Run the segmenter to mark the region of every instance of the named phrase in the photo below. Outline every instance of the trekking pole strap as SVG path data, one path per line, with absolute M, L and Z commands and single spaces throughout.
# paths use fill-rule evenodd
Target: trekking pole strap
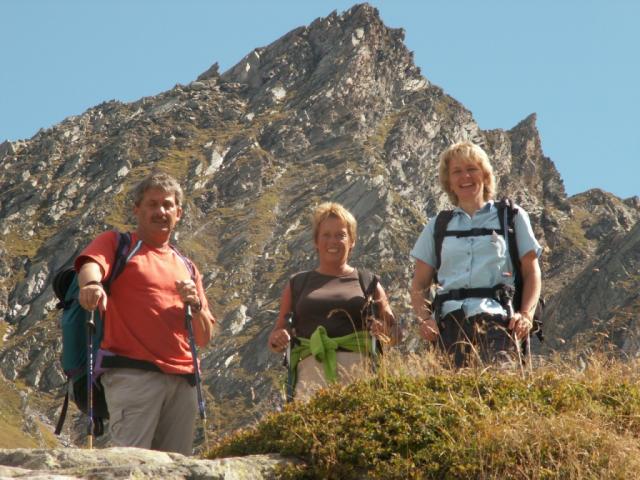
M 54 430 L 55 435 L 60 435 L 65 421 L 69 403 L 69 381 L 65 384 L 66 386 L 66 393 L 64 399 L 62 408 L 60 414 L 59 419 L 56 425 L 55 432 Z

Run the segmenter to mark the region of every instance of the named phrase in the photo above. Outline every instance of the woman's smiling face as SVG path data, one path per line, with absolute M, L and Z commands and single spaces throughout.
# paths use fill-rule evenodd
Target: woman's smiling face
M 449 162 L 449 185 L 451 189 L 457 197 L 459 204 L 467 204 L 471 202 L 482 204 L 484 203 L 484 180 L 485 174 L 479 164 L 472 160 L 454 157 Z
M 346 264 L 348 259 L 349 254 L 355 243 L 350 237 L 346 223 L 334 216 L 329 216 L 320 223 L 317 236 L 315 243 L 321 263 L 326 262 L 338 265 Z

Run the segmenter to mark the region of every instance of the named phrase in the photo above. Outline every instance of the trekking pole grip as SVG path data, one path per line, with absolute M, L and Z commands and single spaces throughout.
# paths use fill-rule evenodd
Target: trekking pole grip
M 186 328 L 188 332 L 189 331 L 191 330 L 191 326 L 192 318 L 193 318 L 191 305 L 189 303 L 185 303 L 185 330 Z

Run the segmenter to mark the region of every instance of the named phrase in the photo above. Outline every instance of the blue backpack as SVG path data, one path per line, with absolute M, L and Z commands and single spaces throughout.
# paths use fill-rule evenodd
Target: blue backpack
M 56 307 L 62 310 L 60 325 L 62 332 L 62 349 L 61 362 L 63 370 L 67 378 L 66 393 L 59 419 L 56 427 L 55 434 L 60 435 L 65 420 L 69 401 L 69 390 L 73 391 L 73 400 L 79 410 L 86 414 L 90 413 L 87 396 L 88 360 L 88 331 L 87 324 L 89 317 L 89 313 L 81 307 L 78 301 L 79 289 L 77 275 L 73 267 L 66 267 L 56 273 L 52 283 L 54 292 L 59 301 Z M 126 264 L 142 245 L 139 240 L 132 249 L 130 233 L 123 233 L 117 232 L 117 245 L 114 264 L 111 275 L 103 281 L 103 286 L 108 296 L 112 282 L 122 273 Z M 103 389 L 99 381 L 94 383 L 93 406 L 93 415 L 94 435 L 99 437 L 104 431 L 104 421 L 109 415 Z M 100 315 L 96 315 L 95 328 L 93 336 L 93 356 L 94 362 L 103 336 L 103 320 Z

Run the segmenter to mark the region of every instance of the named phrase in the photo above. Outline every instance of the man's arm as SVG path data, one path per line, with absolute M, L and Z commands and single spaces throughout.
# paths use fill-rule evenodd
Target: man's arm
M 212 313 L 210 312 L 208 307 L 206 307 L 197 312 L 193 312 L 193 323 L 195 340 L 198 346 L 204 347 L 211 341 L 213 334 L 213 326 L 216 322 L 216 320 Z
M 540 296 L 541 288 L 541 273 L 538 259 L 535 251 L 530 251 L 521 258 L 521 271 L 523 279 L 523 288 L 521 305 L 519 311 L 515 313 L 510 323 L 509 328 L 515 331 L 517 338 L 524 338 L 533 326 L 533 316 Z
M 102 311 L 106 311 L 107 297 L 101 282 L 104 276 L 104 272 L 99 264 L 92 260 L 87 260 L 81 267 L 78 273 L 79 297 L 79 302 L 82 307 L 89 311 L 95 310 L 97 306 Z

